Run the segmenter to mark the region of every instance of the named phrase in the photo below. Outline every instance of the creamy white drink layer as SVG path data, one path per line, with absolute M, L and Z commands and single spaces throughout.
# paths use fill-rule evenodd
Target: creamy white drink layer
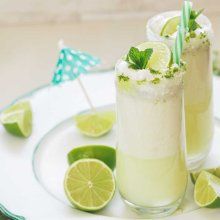
M 120 147 L 120 151 L 138 158 L 151 159 L 160 158 L 175 155 L 180 148 L 185 146 L 179 146 L 183 143 L 181 135 L 185 132 L 181 130 L 182 128 L 182 81 L 183 73 L 180 71 L 175 73 L 172 78 L 165 78 L 161 72 L 160 82 L 155 84 L 150 81 L 144 81 L 144 83 L 138 83 L 139 75 L 143 74 L 145 79 L 151 79 L 150 75 L 154 75 L 149 72 L 149 70 L 137 70 L 129 69 L 125 61 L 120 60 L 116 66 L 116 86 L 118 87 L 117 94 L 117 107 L 118 121 L 117 125 L 118 133 L 118 144 Z M 130 78 L 126 81 L 121 81 L 117 78 L 120 76 L 124 76 Z
M 167 38 L 165 37 L 160 36 L 161 31 L 166 22 L 170 19 L 177 16 L 180 16 L 180 11 L 169 11 L 157 15 L 151 18 L 148 22 L 146 28 L 147 39 L 155 39 L 155 41 L 158 41 L 166 43 L 169 47 L 172 47 L 177 34 L 176 32 L 172 35 Z M 187 49 L 193 49 L 198 47 L 204 44 L 209 43 L 209 39 L 211 39 L 213 34 L 212 31 L 212 26 L 208 18 L 205 16 L 201 14 L 196 20 L 201 27 L 195 30 L 196 37 L 194 38 L 190 38 L 189 42 L 184 44 L 185 51 Z
M 120 151 L 124 151 L 125 153 L 136 157 L 148 159 L 152 159 L 165 157 L 173 155 L 178 153 L 180 143 L 182 143 L 181 138 L 181 114 L 180 116 L 181 108 L 181 93 L 177 94 L 168 100 L 161 99 L 158 103 L 151 100 L 147 100 L 143 101 L 141 97 L 135 96 L 127 96 L 123 93 L 119 93 L 117 99 L 118 97 L 118 108 L 120 108 L 120 118 L 118 122 L 118 133 L 120 133 L 118 139 L 118 143 L 120 146 Z M 135 115 L 135 117 L 130 117 L 130 115 Z M 129 127 L 132 126 L 132 129 Z

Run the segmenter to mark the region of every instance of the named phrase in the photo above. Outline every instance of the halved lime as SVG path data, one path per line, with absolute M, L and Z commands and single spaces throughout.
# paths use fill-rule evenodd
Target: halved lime
M 7 131 L 12 134 L 17 136 L 28 137 L 31 135 L 32 129 L 32 112 L 30 104 L 28 101 L 24 101 L 15 104 L 11 106 L 2 113 L 0 118 L 1 122 Z
M 169 65 L 171 61 L 171 51 L 167 45 L 161 42 L 152 42 L 148 41 L 150 42 L 145 42 L 137 46 L 138 49 L 142 51 L 148 49 L 148 48 L 152 48 L 153 49 L 153 53 L 147 65 L 147 68 L 150 68 L 155 70 L 160 71 L 167 68 Z
M 73 163 L 66 172 L 64 182 L 64 186 L 65 192 L 70 202 L 78 208 L 85 211 L 96 211 L 101 209 L 105 207 L 109 203 L 113 196 L 115 191 L 115 180 L 112 172 L 110 168 L 106 164 L 99 160 L 95 159 L 82 159 Z
M 174 17 L 168 20 L 163 27 L 161 31 L 160 35 L 165 37 L 169 36 L 173 34 L 177 31 L 177 28 L 180 22 L 180 18 L 181 17 L 178 16 Z
M 198 206 L 203 207 L 216 208 L 220 207 L 220 178 L 219 178 L 208 172 L 204 171 L 202 171 L 199 175 L 197 180 L 195 184 L 194 195 L 194 199 Z
M 203 170 L 210 173 L 220 178 L 220 167 L 215 167 L 217 168 L 213 168 L 203 169 Z M 193 182 L 194 185 L 199 175 L 202 171 L 202 170 L 200 171 L 190 173 L 190 177 L 192 182 Z
M 113 170 L 114 170 L 116 161 L 116 152 L 114 148 L 108 146 L 100 145 L 90 145 L 88 146 L 84 146 L 76 147 L 68 153 L 67 157 L 69 165 L 80 159 L 91 158 L 98 159 L 102 161 Z
M 102 111 L 95 113 L 102 117 L 112 122 L 113 123 L 115 123 L 116 119 L 116 115 L 114 111 Z M 74 117 L 74 120 L 75 118 L 76 122 L 80 122 L 80 121 L 88 118 L 88 116 L 93 115 L 95 114 L 93 113 L 86 113 L 84 114 L 79 114 Z
M 115 113 L 111 112 L 99 112 L 101 113 L 96 113 L 84 114 L 76 116 L 75 119 L 77 128 L 85 135 L 91 137 L 99 137 L 107 133 L 111 130 L 113 125 L 115 121 Z

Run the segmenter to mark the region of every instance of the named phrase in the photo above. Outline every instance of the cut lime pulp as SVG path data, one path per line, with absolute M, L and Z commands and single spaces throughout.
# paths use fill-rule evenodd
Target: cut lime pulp
M 1 114 L 1 122 L 7 131 L 12 134 L 17 136 L 28 137 L 31 135 L 32 129 L 32 112 L 30 104 L 28 101 L 25 101 L 14 104 L 7 109 Z
M 64 184 L 65 192 L 69 200 L 73 205 L 82 210 L 87 211 L 96 211 L 101 209 L 105 207 L 109 203 L 113 196 L 115 191 L 115 180 L 112 172 L 110 168 L 106 164 L 99 160 L 95 159 L 82 159 L 75 162 L 70 166 L 65 175 Z
M 164 37 L 170 36 L 176 32 L 177 30 L 177 28 L 180 22 L 180 18 L 181 17 L 178 16 L 174 17 L 168 20 L 163 27 L 161 31 L 160 35 Z
M 215 167 L 217 168 L 202 169 L 205 171 L 206 171 L 220 178 L 220 167 Z M 195 184 L 196 181 L 199 175 L 202 171 L 201 169 L 201 171 L 195 172 L 190 173 L 190 177 L 192 182 Z
M 145 42 L 137 46 L 138 49 L 142 51 L 148 49 L 148 48 L 152 48 L 153 50 L 153 52 L 151 56 L 149 62 L 148 60 L 147 68 L 150 68 L 159 71 L 166 69 L 169 65 L 171 61 L 171 51 L 167 45 L 161 42 L 152 42 L 148 41 L 150 42 Z
M 194 199 L 198 206 L 203 207 L 215 208 L 219 208 L 220 206 L 220 179 L 212 174 L 208 172 L 204 171 L 202 171 L 199 175 L 197 180 L 195 184 L 194 195 Z
M 91 137 L 99 137 L 107 133 L 111 130 L 113 125 L 115 121 L 115 114 L 112 112 L 99 112 L 97 113 L 92 113 L 79 115 L 75 117 L 76 125 L 79 130 L 85 135 Z

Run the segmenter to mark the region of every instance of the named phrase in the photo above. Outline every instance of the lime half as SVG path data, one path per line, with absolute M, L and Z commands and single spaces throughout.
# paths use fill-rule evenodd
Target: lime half
M 99 160 L 95 159 L 81 159 L 72 164 L 67 171 L 65 175 L 64 186 L 65 192 L 70 202 L 78 208 L 85 211 L 96 211 L 101 209 L 105 207 L 109 203 L 113 196 L 115 191 L 115 180 L 112 172 L 110 168 L 106 164 Z
M 202 171 L 199 175 L 199 176 L 195 184 L 194 195 L 194 199 L 198 206 L 203 207 L 216 208 L 220 207 L 220 178 L 219 178 L 208 172 L 204 171 Z
M 32 129 L 32 113 L 30 103 L 27 101 L 23 102 L 20 102 L 15 104 L 11 106 L 2 113 L 0 118 L 1 122 L 7 131 L 12 134 L 18 136 L 27 137 L 31 135 Z
M 178 16 L 174 17 L 168 20 L 163 27 L 160 34 L 161 36 L 165 37 L 169 36 L 173 34 L 177 31 L 177 28 L 180 22 L 180 18 L 181 17 Z
M 99 137 L 107 133 L 111 130 L 113 125 L 115 121 L 115 114 L 112 112 L 100 112 L 102 113 L 97 113 L 85 114 L 79 115 L 75 117 L 76 125 L 79 130 L 85 135 L 91 137 Z
M 114 170 L 116 161 L 116 152 L 114 148 L 108 146 L 98 145 L 91 145 L 89 146 L 84 146 L 76 147 L 68 153 L 67 158 L 70 165 L 76 161 L 80 159 L 89 158 L 93 158 L 98 159 L 102 161 L 113 170 Z
M 147 68 L 150 68 L 155 70 L 160 71 L 167 68 L 169 65 L 171 61 L 171 51 L 167 45 L 163 43 L 159 42 L 145 42 L 137 46 L 138 49 L 142 51 L 148 49 L 148 48 L 152 48 L 153 49 L 153 53 L 147 65 Z
M 202 169 L 205 171 L 206 171 L 220 178 L 220 167 L 215 167 L 217 168 Z M 196 181 L 199 175 L 202 171 L 201 169 L 201 171 L 195 172 L 190 173 L 190 177 L 192 182 L 195 184 Z

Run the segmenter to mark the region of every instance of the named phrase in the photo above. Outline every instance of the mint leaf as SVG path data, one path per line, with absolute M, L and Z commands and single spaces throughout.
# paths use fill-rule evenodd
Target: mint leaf
M 142 57 L 141 55 L 141 59 L 143 60 L 143 69 L 145 69 L 151 56 L 153 52 L 153 49 L 151 48 L 147 49 L 145 51 L 141 51 Z
M 139 50 L 137 48 L 133 47 L 131 47 L 128 54 L 128 59 L 130 59 L 134 62 L 139 59 Z
M 145 69 L 150 58 L 153 52 L 153 49 L 149 48 L 143 51 L 141 51 L 138 49 L 134 47 L 131 47 L 128 54 L 126 58 L 126 61 L 129 63 L 129 67 L 133 69 Z
M 191 19 L 190 21 L 189 19 L 189 32 L 195 31 L 198 27 L 199 27 L 197 22 L 196 21 Z
M 189 32 L 192 32 L 199 28 L 201 28 L 201 27 L 196 21 L 196 20 L 200 14 L 205 10 L 203 9 L 202 9 L 197 12 L 194 10 L 191 11 L 189 23 Z
M 195 18 L 195 19 L 201 14 L 203 14 L 201 13 L 205 10 L 203 9 L 201 9 L 196 13 Z

